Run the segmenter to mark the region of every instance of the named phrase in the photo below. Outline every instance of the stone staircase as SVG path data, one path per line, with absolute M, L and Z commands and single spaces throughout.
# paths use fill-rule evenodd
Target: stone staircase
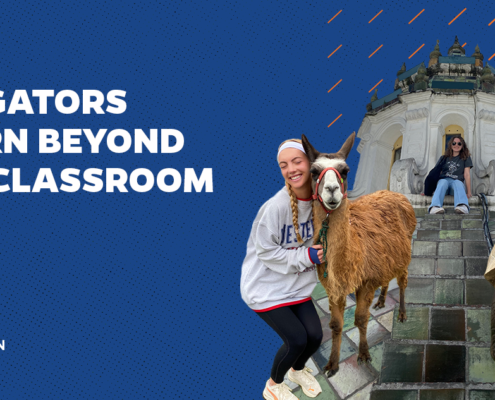
M 405 299 L 408 319 L 404 324 L 397 321 L 398 305 L 396 303 L 391 337 L 384 341 L 382 362 L 378 380 L 371 390 L 371 400 L 406 400 L 445 399 L 474 400 L 495 399 L 495 364 L 490 355 L 490 310 L 494 289 L 483 277 L 487 264 L 488 252 L 483 233 L 480 209 L 472 209 L 469 215 L 457 215 L 452 208 L 447 208 L 444 215 L 426 215 L 426 208 L 416 209 L 418 224 L 412 243 L 412 259 L 409 269 L 409 276 Z

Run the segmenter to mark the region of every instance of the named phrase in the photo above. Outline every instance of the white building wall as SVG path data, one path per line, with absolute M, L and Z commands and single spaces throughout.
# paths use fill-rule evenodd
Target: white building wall
M 399 136 L 403 136 L 401 160 L 414 159 L 422 181 L 443 153 L 442 141 L 446 126 L 457 125 L 463 127 L 465 140 L 471 152 L 474 166 L 472 170 L 472 190 L 475 195 L 477 187 L 487 189 L 490 185 L 486 170 L 490 162 L 495 159 L 495 95 L 480 92 L 475 95 L 461 94 L 457 95 L 447 94 L 435 94 L 430 90 L 422 92 L 405 94 L 398 97 L 402 103 L 393 105 L 373 115 L 366 115 L 358 132 L 360 159 L 354 187 L 349 196 L 356 197 L 387 188 L 393 145 Z

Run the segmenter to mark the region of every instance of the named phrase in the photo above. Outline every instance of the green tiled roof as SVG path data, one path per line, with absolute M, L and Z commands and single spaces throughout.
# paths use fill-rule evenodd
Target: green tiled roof
M 371 103 L 372 109 L 374 109 L 383 105 L 384 104 L 393 100 L 400 94 L 402 93 L 402 90 L 401 89 L 397 89 L 397 90 L 390 94 L 386 96 Z
M 493 66 L 489 65 L 488 66 L 493 74 L 495 74 L 495 68 Z
M 460 64 L 475 64 L 475 57 L 454 56 L 448 56 L 446 57 L 439 57 L 439 63 Z
M 421 63 L 412 68 L 402 74 L 398 76 L 399 81 L 401 81 L 415 74 L 421 65 Z

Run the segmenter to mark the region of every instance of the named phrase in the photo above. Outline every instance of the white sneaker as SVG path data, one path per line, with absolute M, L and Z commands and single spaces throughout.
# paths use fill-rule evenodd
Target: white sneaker
M 305 395 L 312 398 L 318 396 L 322 391 L 321 387 L 317 380 L 313 377 L 311 373 L 313 372 L 310 368 L 306 367 L 300 371 L 295 371 L 291 368 L 288 373 L 288 378 L 293 382 L 300 385 Z
M 264 389 L 263 394 L 264 399 L 269 400 L 300 400 L 296 396 L 291 393 L 291 390 L 285 383 L 277 384 L 273 386 L 269 386 L 269 379 L 266 384 Z
M 469 211 L 466 205 L 462 204 L 456 207 L 455 208 L 455 212 L 458 214 L 468 214 L 469 212 Z
M 442 207 L 438 207 L 434 206 L 435 207 L 432 207 L 429 213 L 430 214 L 444 214 L 445 212 L 445 211 Z

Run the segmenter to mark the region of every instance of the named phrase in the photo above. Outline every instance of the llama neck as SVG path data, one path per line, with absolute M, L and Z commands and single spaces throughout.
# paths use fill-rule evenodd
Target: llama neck
M 340 207 L 329 215 L 329 231 L 327 237 L 329 248 L 332 248 L 336 250 L 339 248 L 342 250 L 348 248 L 350 232 L 349 217 L 348 200 L 344 199 L 341 204 Z
M 326 236 L 327 251 L 326 254 L 326 265 L 319 266 L 318 271 L 319 278 L 333 302 L 353 292 L 361 283 L 363 275 L 359 268 L 363 261 L 362 256 L 362 244 L 357 239 L 356 235 L 350 222 L 350 202 L 345 198 L 339 208 L 331 213 L 328 217 L 328 230 Z M 326 213 L 319 204 L 314 207 L 314 219 L 316 233 L 320 232 L 322 223 L 326 216 Z
M 347 250 L 352 247 L 350 243 L 349 207 L 349 203 L 347 199 L 343 199 L 339 208 L 330 213 L 327 220 L 329 228 L 327 232 L 327 258 L 330 265 L 334 265 L 333 261 L 338 264 L 347 260 Z M 321 206 L 317 206 L 315 212 L 315 227 L 317 233 L 321 229 L 322 223 L 326 217 L 326 213 Z

